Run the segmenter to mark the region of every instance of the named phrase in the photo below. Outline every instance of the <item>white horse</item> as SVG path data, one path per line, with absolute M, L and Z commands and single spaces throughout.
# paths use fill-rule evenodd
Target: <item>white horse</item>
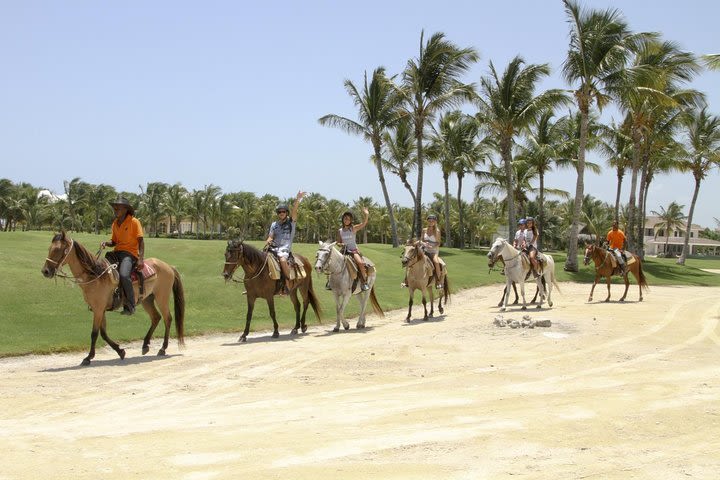
M 520 251 L 516 249 L 503 238 L 497 238 L 488 253 L 488 263 L 491 268 L 498 259 L 502 259 L 505 264 L 506 290 L 503 305 L 500 311 L 506 311 L 509 294 L 513 282 L 518 283 L 521 288 L 521 294 L 523 301 L 523 305 L 522 310 L 526 310 L 525 287 L 525 280 L 531 267 L 528 257 Z M 541 308 L 546 297 L 549 307 L 553 305 L 551 298 L 553 284 L 559 291 L 554 272 L 555 266 L 553 258 L 547 254 L 542 254 L 546 261 L 542 274 L 536 278 L 537 288 L 541 293 L 539 303 L 536 308 Z M 542 282 L 543 276 L 547 287 L 547 297 L 545 293 Z
M 384 316 L 384 312 L 379 304 L 375 294 L 374 285 L 376 278 L 376 269 L 371 265 L 367 270 L 367 283 L 370 288 L 364 292 L 361 288 L 361 281 L 353 279 L 344 256 L 334 247 L 337 242 L 327 243 L 319 242 L 320 246 L 316 254 L 315 270 L 319 273 L 329 275 L 329 285 L 333 293 L 336 305 L 337 322 L 333 332 L 339 332 L 341 322 L 345 330 L 349 330 L 349 324 L 344 318 L 344 311 L 352 296 L 357 294 L 360 304 L 360 312 L 356 328 L 360 329 L 365 328 L 365 313 L 368 299 L 370 300 L 375 313 L 380 316 Z M 353 292 L 354 283 L 356 288 Z

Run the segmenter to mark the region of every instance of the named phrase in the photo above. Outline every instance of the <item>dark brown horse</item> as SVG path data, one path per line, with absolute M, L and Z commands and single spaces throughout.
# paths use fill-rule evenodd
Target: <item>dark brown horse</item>
M 608 295 L 604 302 L 608 302 L 610 298 L 610 291 L 611 277 L 614 275 L 619 275 L 623 277 L 625 285 L 625 291 L 619 301 L 624 301 L 626 297 L 629 287 L 629 281 L 628 274 L 632 273 L 637 281 L 639 288 L 639 301 L 643 301 L 643 289 L 648 289 L 648 285 L 642 267 L 642 262 L 639 256 L 629 252 L 625 252 L 626 258 L 635 260 L 627 265 L 625 273 L 621 274 L 618 267 L 612 262 L 617 260 L 613 258 L 614 253 L 598 245 L 590 244 L 586 244 L 584 260 L 584 264 L 588 265 L 591 260 L 594 262 L 596 271 L 595 279 L 587 302 L 592 301 L 594 288 L 599 281 L 601 277 L 605 277 L 607 282 Z
M 99 333 L 109 346 L 115 350 L 122 360 L 125 356 L 125 351 L 107 335 L 105 312 L 113 307 L 113 293 L 119 283 L 114 269 L 106 259 L 98 259 L 78 242 L 61 232 L 53 237 L 45 263 L 41 271 L 45 277 L 52 278 L 61 271 L 61 267 L 67 263 L 72 273 L 71 280 L 80 286 L 85 301 L 93 312 L 93 324 L 91 336 L 91 345 L 89 353 L 82 361 L 82 365 L 88 365 L 95 355 L 95 345 Z M 175 268 L 156 258 L 147 258 L 144 263 L 157 273 L 144 280 L 144 297 L 141 303 L 151 319 L 151 325 L 144 339 L 142 353 L 146 354 L 149 350 L 150 341 L 162 315 L 165 326 L 164 342 L 157 355 L 165 355 L 168 346 L 170 325 L 172 321 L 169 305 L 171 292 L 174 298 L 175 326 L 179 346 L 184 345 L 184 316 L 185 304 L 183 287 L 179 273 Z M 139 298 L 137 282 L 134 282 L 135 298 Z
M 239 342 L 246 342 L 255 302 L 257 298 L 264 298 L 267 302 L 274 329 L 272 337 L 276 339 L 279 335 L 274 303 L 274 297 L 279 290 L 279 281 L 270 277 L 269 254 L 241 241 L 229 241 L 225 253 L 225 261 L 223 276 L 227 282 L 231 279 L 239 264 L 245 273 L 242 281 L 246 290 L 248 302 L 245 328 L 243 334 L 239 337 Z M 306 258 L 293 253 L 294 260 L 303 266 L 305 277 L 291 281 L 291 287 L 288 295 L 294 307 L 296 316 L 296 323 L 291 334 L 296 335 L 299 329 L 304 333 L 308 329 L 305 320 L 308 304 L 312 307 L 319 321 L 321 317 L 321 308 L 313 289 L 312 280 L 312 266 Z M 300 312 L 300 306 L 297 294 L 298 289 L 303 297 L 302 316 Z

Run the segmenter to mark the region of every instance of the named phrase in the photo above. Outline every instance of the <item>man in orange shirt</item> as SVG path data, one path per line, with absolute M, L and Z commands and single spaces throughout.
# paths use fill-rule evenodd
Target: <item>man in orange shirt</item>
M 113 263 L 118 263 L 118 270 L 120 278 L 120 284 L 125 296 L 125 302 L 122 314 L 131 316 L 135 310 L 135 301 L 131 278 L 130 278 L 133 268 L 139 270 L 143 269 L 144 247 L 143 229 L 140 221 L 134 216 L 135 210 L 126 198 L 120 196 L 114 201 L 109 203 L 113 209 L 115 216 L 112 226 L 112 238 L 110 242 L 102 242 L 101 247 L 110 246 L 115 248 L 111 255 Z
M 614 220 L 612 225 L 612 229 L 607 233 L 607 240 L 609 244 L 609 248 L 615 255 L 621 268 L 621 274 L 626 275 L 626 264 L 623 255 L 623 251 L 626 239 L 624 232 L 618 228 L 618 220 Z

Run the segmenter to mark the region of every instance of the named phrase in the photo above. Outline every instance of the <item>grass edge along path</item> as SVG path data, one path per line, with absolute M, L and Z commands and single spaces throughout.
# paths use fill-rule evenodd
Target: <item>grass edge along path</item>
M 89 346 L 91 314 L 83 300 L 80 288 L 63 279 L 49 280 L 40 274 L 53 232 L 0 232 L 0 357 L 17 355 L 86 350 Z M 185 327 L 188 336 L 226 332 L 235 336 L 245 327 L 246 301 L 241 283 L 225 282 L 221 276 L 224 260 L 225 240 L 146 238 L 146 256 L 159 258 L 177 267 L 182 276 L 187 304 Z M 363 253 L 373 260 L 378 270 L 376 291 L 380 304 L 387 311 L 407 307 L 408 291 L 399 287 L 404 275 L 400 262 L 401 248 L 394 249 L 389 245 L 369 244 L 361 246 Z M 720 286 L 720 275 L 704 272 L 701 268 L 720 269 L 720 259 L 690 259 L 686 267 L 676 265 L 673 259 L 648 258 L 644 265 L 650 288 L 654 285 Z M 451 292 L 483 285 L 505 283 L 498 269 L 490 272 L 487 265 L 486 250 L 469 249 L 465 250 L 442 248 L 441 253 L 448 266 Z M 108 334 L 117 341 L 125 343 L 143 338 L 149 326 L 149 318 L 141 308 L 135 316 L 125 317 L 116 312 L 107 312 Z M 590 284 L 594 277 L 594 267 L 580 265 L 580 272 L 574 274 L 562 271 L 566 255 L 562 252 L 551 252 L 555 260 L 558 281 L 573 281 Z M 324 289 L 326 277 L 313 273 L 313 285 L 322 305 L 325 324 L 334 323 L 335 307 L 331 294 Z M 289 300 L 276 298 L 277 317 L 284 335 L 294 323 L 294 314 Z M 272 326 L 266 303 L 261 300 L 256 303 L 251 330 L 256 331 L 270 330 Z M 70 234 L 92 252 L 96 252 L 101 241 L 107 239 L 108 235 Z M 294 244 L 294 251 L 307 257 L 314 263 L 317 244 Z M 346 318 L 353 319 L 358 315 L 358 302 L 352 299 L 346 311 Z M 310 308 L 307 319 L 309 325 L 318 324 Z M 162 323 L 155 332 L 155 344 L 163 335 Z M 262 242 L 248 242 L 259 247 Z M 414 303 L 419 304 L 419 293 Z

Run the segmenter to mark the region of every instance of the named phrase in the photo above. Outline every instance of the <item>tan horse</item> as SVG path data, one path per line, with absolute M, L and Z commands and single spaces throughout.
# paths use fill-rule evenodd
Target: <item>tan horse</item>
M 610 290 L 611 278 L 613 274 L 620 275 L 616 266 L 613 262 L 618 260 L 613 258 L 614 254 L 605 248 L 592 244 L 586 244 L 584 260 L 584 264 L 588 265 L 591 260 L 594 262 L 596 271 L 595 279 L 587 302 L 592 301 L 594 288 L 599 281 L 601 277 L 606 277 L 608 294 L 604 302 L 608 302 L 610 298 Z M 625 285 L 625 290 L 620 300 L 621 302 L 625 300 L 629 287 L 628 273 L 632 273 L 635 277 L 639 287 L 639 301 L 643 301 L 643 288 L 648 290 L 648 285 L 642 267 L 642 262 L 639 256 L 629 252 L 625 252 L 626 256 L 635 260 L 627 265 L 626 271 L 623 277 Z
M 81 288 L 85 301 L 93 312 L 93 324 L 91 336 L 91 345 L 89 353 L 82 361 L 82 365 L 88 365 L 95 355 L 96 341 L 99 333 L 109 346 L 115 350 L 122 360 L 125 356 L 125 351 L 107 335 L 106 317 L 105 312 L 113 307 L 113 293 L 118 284 L 115 268 L 105 259 L 98 259 L 78 242 L 61 232 L 53 237 L 45 263 L 41 271 L 46 278 L 52 278 L 58 275 L 65 276 L 61 270 L 62 266 L 67 264 L 72 272 L 71 280 Z M 151 318 L 151 325 L 144 339 L 142 350 L 143 355 L 148 352 L 151 338 L 162 316 L 165 326 L 163 346 L 158 352 L 159 356 L 165 355 L 169 339 L 169 333 L 172 317 L 169 306 L 171 292 L 174 298 L 175 326 L 179 346 L 184 346 L 184 314 L 185 304 L 183 288 L 179 273 L 175 268 L 156 258 L 148 258 L 144 262 L 157 273 L 144 280 L 144 296 L 140 303 Z M 135 298 L 139 299 L 137 282 L 134 282 Z
M 405 321 L 410 322 L 413 302 L 414 292 L 416 289 L 421 291 L 424 310 L 424 316 L 423 320 L 427 321 L 429 317 L 432 317 L 434 312 L 433 307 L 434 299 L 433 286 L 438 283 L 444 286 L 443 291 L 439 294 L 438 310 L 440 314 L 444 314 L 443 303 L 444 298 L 446 305 L 450 296 L 449 283 L 446 270 L 445 265 L 442 266 L 442 279 L 435 279 L 434 268 L 431 260 L 425 254 L 420 241 L 414 240 L 409 240 L 404 247 L 404 251 L 401 262 L 406 271 L 407 284 L 409 291 L 409 299 L 408 314 Z M 426 296 L 429 296 L 430 302 L 430 311 L 428 315 Z
M 279 338 L 279 333 L 274 304 L 274 296 L 278 294 L 281 284 L 270 276 L 268 252 L 261 251 L 251 245 L 242 241 L 230 240 L 226 246 L 223 276 L 226 281 L 231 280 L 239 264 L 244 272 L 243 282 L 247 296 L 247 312 L 245 329 L 238 341 L 245 342 L 249 333 L 250 325 L 255 302 L 257 298 L 264 298 L 268 305 L 274 328 L 272 338 Z M 319 321 L 321 317 L 321 308 L 312 286 L 312 266 L 307 259 L 297 254 L 293 254 L 294 259 L 301 265 L 305 272 L 305 277 L 292 281 L 289 296 L 296 312 L 296 323 L 291 333 L 293 335 L 297 334 L 299 329 L 304 333 L 307 329 L 305 319 L 308 306 L 311 305 Z M 301 316 L 299 301 L 297 295 L 299 289 L 303 299 L 303 308 Z

